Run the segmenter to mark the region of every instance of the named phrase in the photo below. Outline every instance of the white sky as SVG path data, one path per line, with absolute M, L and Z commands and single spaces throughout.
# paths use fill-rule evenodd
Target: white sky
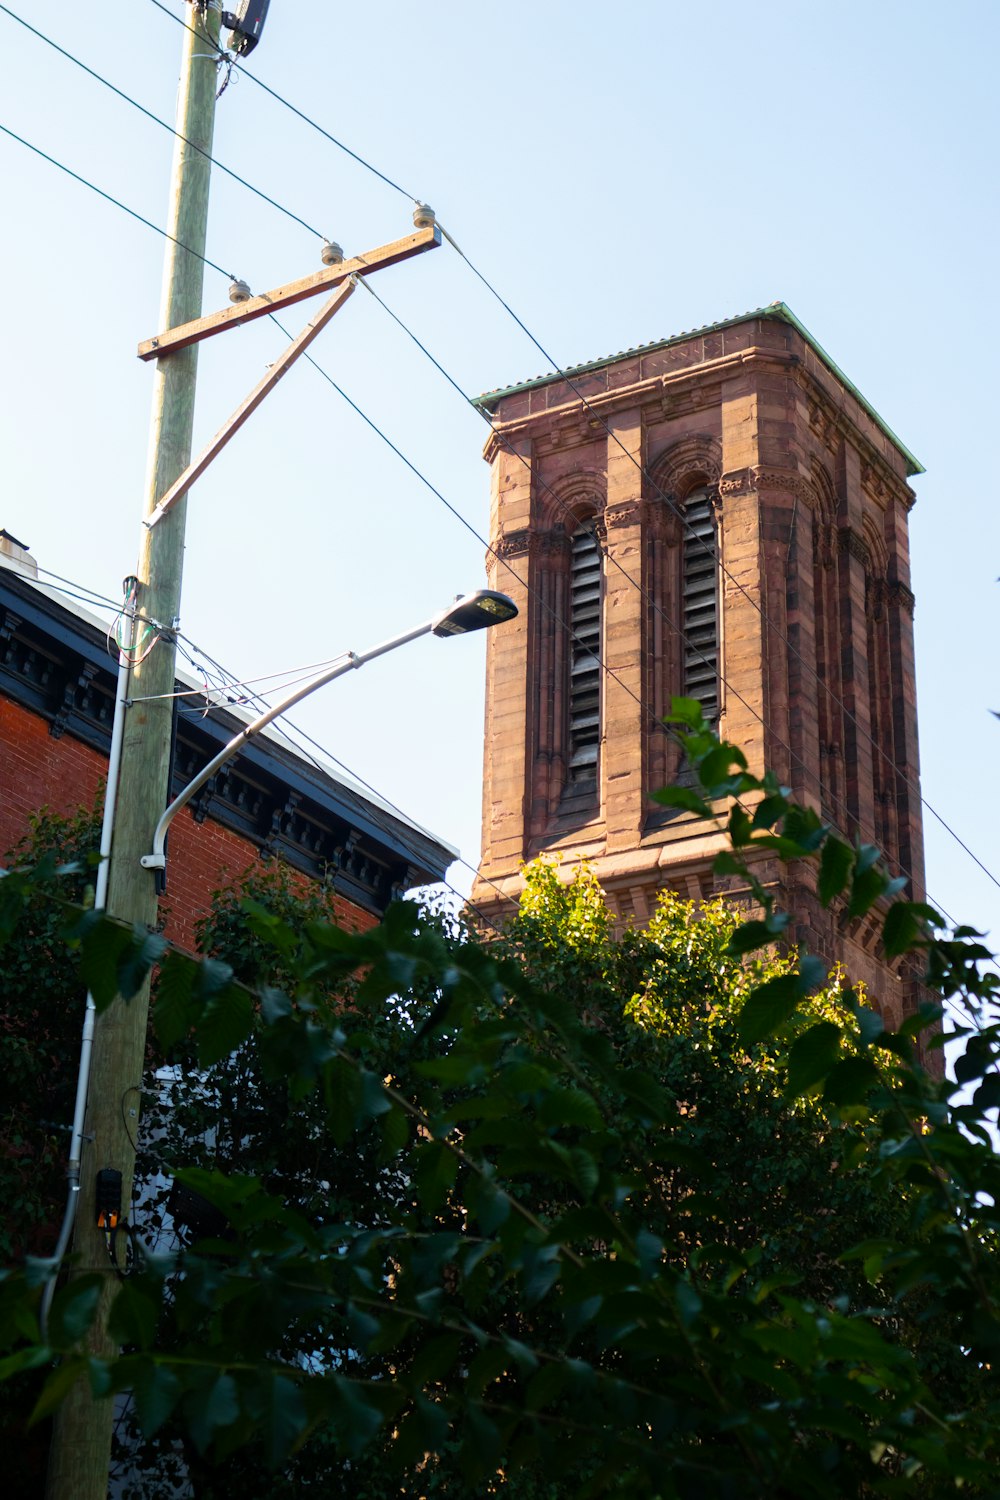
M 276 0 L 249 69 L 394 180 L 432 204 L 448 229 L 561 364 L 585 360 L 784 299 L 924 464 L 912 526 L 924 795 L 990 868 L 1000 873 L 1000 815 L 994 790 L 998 542 L 990 447 L 995 441 L 997 56 L 1000 8 L 990 0 L 793 3 L 549 0 L 489 7 L 386 1 L 365 13 Z M 483 548 L 306 365 L 290 374 L 190 496 L 182 629 L 240 676 L 253 676 L 373 644 L 484 582 Z M 6 220 L 0 246 L 4 298 L 1 524 L 28 543 L 42 566 L 115 598 L 138 549 L 151 379 L 134 346 L 157 331 L 162 240 L 4 135 L 0 136 Z M 383 795 L 477 860 L 481 787 L 482 641 L 423 641 L 336 684 L 298 711 L 297 720 Z M 165 222 L 172 138 L 0 12 L 1 123 L 158 224 Z M 361 291 L 314 347 L 316 358 L 480 533 L 487 528 L 488 472 L 480 457 L 486 426 Z M 217 114 L 215 156 L 347 250 L 360 252 L 409 232 L 411 205 L 244 78 L 225 92 Z M 547 363 L 448 247 L 379 275 L 375 285 L 470 395 L 542 372 Z M 172 122 L 182 31 L 148 0 L 117 7 L 16 0 L 9 7 L 161 117 Z M 319 269 L 319 239 L 218 173 L 213 184 L 208 256 L 261 290 Z M 209 438 L 283 346 L 275 329 L 262 322 L 201 345 L 196 446 Z M 999 890 L 926 814 L 928 891 L 955 917 L 995 929 Z M 206 309 L 226 305 L 226 279 L 206 271 Z M 285 315 L 297 329 L 314 310 L 306 303 Z

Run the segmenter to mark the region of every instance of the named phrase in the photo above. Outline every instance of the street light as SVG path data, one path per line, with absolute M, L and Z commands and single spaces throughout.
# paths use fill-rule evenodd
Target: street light
M 454 602 L 429 620 L 362 653 L 346 652 L 330 667 L 267 710 L 236 734 L 166 808 L 154 831 L 152 852 L 141 857 L 142 868 L 161 871 L 166 865 L 165 840 L 171 823 L 176 815 L 225 763 L 238 753 L 248 741 L 274 720 L 309 695 L 333 680 L 425 634 L 447 637 L 466 634 L 503 623 L 517 616 L 517 606 L 509 597 L 496 591 L 483 589 L 468 595 L 459 595 Z

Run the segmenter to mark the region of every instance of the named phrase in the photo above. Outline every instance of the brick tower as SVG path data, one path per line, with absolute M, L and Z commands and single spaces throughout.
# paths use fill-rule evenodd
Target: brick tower
M 684 773 L 676 748 L 659 723 L 674 693 L 697 698 L 758 772 L 767 766 L 845 836 L 877 844 L 919 900 L 924 890 L 908 542 L 909 478 L 922 468 L 784 304 L 776 305 L 589 364 L 492 393 L 478 402 L 495 424 L 484 454 L 492 470 L 491 544 L 513 573 L 490 555 L 490 583 L 515 597 L 521 616 L 488 640 L 483 852 L 472 902 L 496 919 L 519 894 L 521 862 L 545 851 L 591 860 L 618 916 L 642 925 L 663 886 L 700 899 L 724 888 L 710 869 L 722 841 L 702 820 L 657 807 L 647 793 Z M 815 899 L 812 870 L 764 866 L 760 872 L 791 910 L 810 949 L 865 981 L 888 1015 L 898 1017 L 913 1001 L 912 985 L 879 957 L 877 915 L 846 928 Z

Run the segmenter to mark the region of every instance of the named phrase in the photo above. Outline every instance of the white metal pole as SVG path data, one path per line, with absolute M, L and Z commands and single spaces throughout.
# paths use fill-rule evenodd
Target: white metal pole
M 93 994 L 88 990 L 86 997 L 69 1157 L 67 1168 L 68 1190 L 63 1219 L 54 1254 L 54 1265 L 44 1290 L 41 1306 L 41 1323 L 43 1338 L 59 1271 L 70 1242 L 79 1202 L 82 1154 L 85 1141 L 85 1123 L 96 1013 Z M 106 906 L 114 828 L 117 791 L 122 752 L 135 628 L 135 579 L 130 577 L 126 580 L 127 594 L 123 613 L 128 622 L 127 644 L 120 649 L 100 844 L 100 860 L 95 881 L 95 910 L 103 911 Z

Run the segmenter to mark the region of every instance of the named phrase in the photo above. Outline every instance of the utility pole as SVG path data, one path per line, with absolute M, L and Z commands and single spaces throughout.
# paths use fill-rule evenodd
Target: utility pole
M 97 1018 L 87 1116 L 88 1168 L 83 1172 L 74 1246 L 79 1271 L 107 1272 L 107 1280 L 88 1348 L 93 1356 L 108 1358 L 117 1350 L 107 1331 L 108 1312 L 117 1288 L 104 1234 L 96 1225 L 95 1174 L 106 1167 L 121 1171 L 123 1215 L 130 1200 L 147 1032 L 149 984 L 127 1004 L 120 997 Z M 199 317 L 201 311 L 215 105 L 220 7 L 195 3 L 189 11 L 191 26 L 184 34 L 176 126 L 160 327 L 169 328 Z M 107 910 L 116 917 L 151 928 L 157 923 L 156 881 L 139 865 L 167 799 L 173 704 L 168 698 L 134 705 L 127 714 Z M 49 1461 L 46 1500 L 106 1500 L 114 1410 L 111 1398 L 93 1399 L 87 1381 L 79 1381 L 56 1416 Z M 191 345 L 157 361 L 144 508 L 145 518 L 187 466 L 191 456 L 198 346 Z M 154 528 L 144 528 L 138 568 L 137 614 L 169 626 L 178 618 L 183 564 L 186 500 L 180 499 Z M 145 698 L 174 691 L 176 646 L 168 631 L 133 670 L 132 696 Z M 154 638 L 140 623 L 136 632 L 138 658 Z

